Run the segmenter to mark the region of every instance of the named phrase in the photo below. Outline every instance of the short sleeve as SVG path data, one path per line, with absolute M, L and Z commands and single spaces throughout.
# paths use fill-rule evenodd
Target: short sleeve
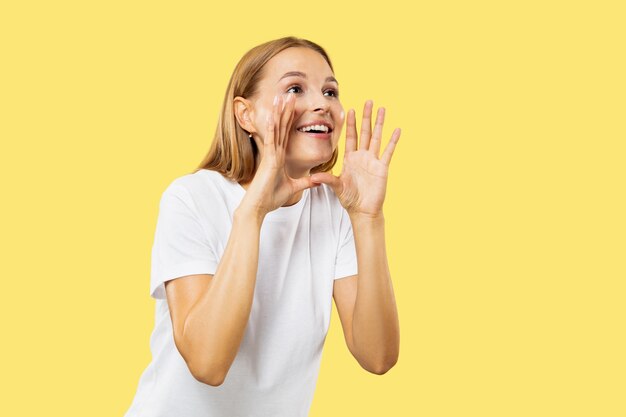
M 200 274 L 215 274 L 219 260 L 216 255 L 215 235 L 207 234 L 201 223 L 193 201 L 189 192 L 185 187 L 177 184 L 172 184 L 162 193 L 152 251 L 151 264 L 150 295 L 156 299 L 166 299 L 164 283 L 169 280 L 187 275 Z
M 344 208 L 342 206 L 342 214 L 340 224 L 339 242 L 335 266 L 335 274 L 334 279 L 342 278 L 358 274 L 357 265 L 357 259 L 354 239 L 352 225 L 349 216 Z

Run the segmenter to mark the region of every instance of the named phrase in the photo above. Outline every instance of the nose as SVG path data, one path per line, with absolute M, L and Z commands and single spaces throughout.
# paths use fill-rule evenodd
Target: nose
M 324 96 L 324 93 L 314 94 L 311 100 L 310 106 L 315 110 L 312 111 L 317 112 L 325 113 L 329 112 L 330 108 L 330 103 L 328 97 Z

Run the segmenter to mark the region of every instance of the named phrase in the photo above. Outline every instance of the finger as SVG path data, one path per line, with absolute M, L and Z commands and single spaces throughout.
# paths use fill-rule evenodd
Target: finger
M 330 186 L 334 190 L 335 194 L 339 196 L 341 194 L 343 186 L 342 187 L 341 181 L 338 177 L 330 173 L 326 173 L 322 172 L 323 173 L 316 173 L 311 176 L 311 181 L 315 183 L 324 183 Z
M 279 115 L 280 113 L 280 128 L 277 132 L 278 138 L 278 146 L 281 147 L 283 146 L 285 127 L 288 120 L 287 108 L 288 106 L 288 101 L 291 95 L 292 94 L 288 94 L 286 98 L 281 96 L 281 105 Z
M 289 94 L 286 98 L 282 117 L 281 118 L 281 129 L 279 145 L 282 148 L 286 148 L 286 144 L 290 135 L 291 123 L 293 119 L 293 110 L 295 105 L 295 101 L 292 94 Z
M 280 146 L 280 122 L 282 102 L 282 97 L 276 95 L 274 102 L 273 110 L 274 132 L 274 146 L 275 148 Z
M 354 109 L 350 109 L 347 116 L 346 135 L 346 147 L 345 152 L 346 154 L 353 151 L 357 151 L 357 139 L 356 120 L 355 113 Z
M 377 116 L 370 144 L 369 149 L 377 159 L 379 154 L 381 142 L 385 113 L 385 107 L 380 107 L 377 112 Z
M 266 155 L 270 155 L 274 153 L 275 145 L 274 146 L 275 128 L 273 118 L 273 113 L 269 113 L 266 119 L 267 127 L 267 133 L 264 139 L 264 152 Z
M 373 104 L 373 100 L 367 100 L 364 106 L 362 122 L 361 129 L 361 137 L 359 150 L 360 149 L 368 150 L 371 133 L 371 115 Z
M 290 139 L 292 134 L 295 134 L 295 132 L 292 132 L 293 122 L 295 118 L 295 112 L 296 100 L 295 96 L 294 96 L 291 102 L 291 111 L 290 118 L 288 122 L 286 131 L 287 133 L 283 146 L 283 149 L 287 150 L 286 149 L 288 145 L 289 139 Z
M 293 104 L 293 95 L 288 93 L 287 97 L 283 97 L 283 102 L 281 114 L 281 128 L 280 135 L 279 146 L 283 147 L 286 137 L 288 130 L 288 124 L 291 117 L 293 107 L 292 102 Z
M 399 140 L 401 132 L 401 128 L 396 128 L 394 131 L 390 140 L 386 147 L 384 152 L 381 158 L 381 160 L 385 165 L 389 165 L 392 156 L 396 146 Z
M 315 187 L 320 185 L 321 184 L 312 182 L 310 177 L 308 176 L 303 176 L 303 177 L 296 179 L 291 179 L 292 185 L 293 183 L 294 193 L 296 193 L 305 189 Z

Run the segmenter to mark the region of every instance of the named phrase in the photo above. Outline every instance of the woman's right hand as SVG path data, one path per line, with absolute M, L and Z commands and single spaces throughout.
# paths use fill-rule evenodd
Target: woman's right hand
M 283 108 L 283 100 L 281 96 L 276 96 L 274 102 L 272 110 L 267 118 L 267 132 L 264 138 L 262 157 L 254 177 L 247 190 L 241 205 L 251 208 L 262 216 L 282 206 L 296 194 L 305 189 L 320 185 L 312 182 L 309 175 L 298 179 L 291 178 L 287 173 L 285 167 L 286 150 L 291 129 L 295 104 L 295 97 L 289 93 Z

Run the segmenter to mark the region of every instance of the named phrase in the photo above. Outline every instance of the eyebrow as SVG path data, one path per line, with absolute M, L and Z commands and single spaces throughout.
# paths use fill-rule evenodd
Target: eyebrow
M 292 71 L 284 74 L 279 80 L 279 81 L 286 77 L 295 76 L 301 77 L 306 79 L 307 77 L 305 73 L 298 71 Z M 328 76 L 325 81 L 328 82 L 334 82 L 338 85 L 339 84 L 337 80 L 332 76 Z

